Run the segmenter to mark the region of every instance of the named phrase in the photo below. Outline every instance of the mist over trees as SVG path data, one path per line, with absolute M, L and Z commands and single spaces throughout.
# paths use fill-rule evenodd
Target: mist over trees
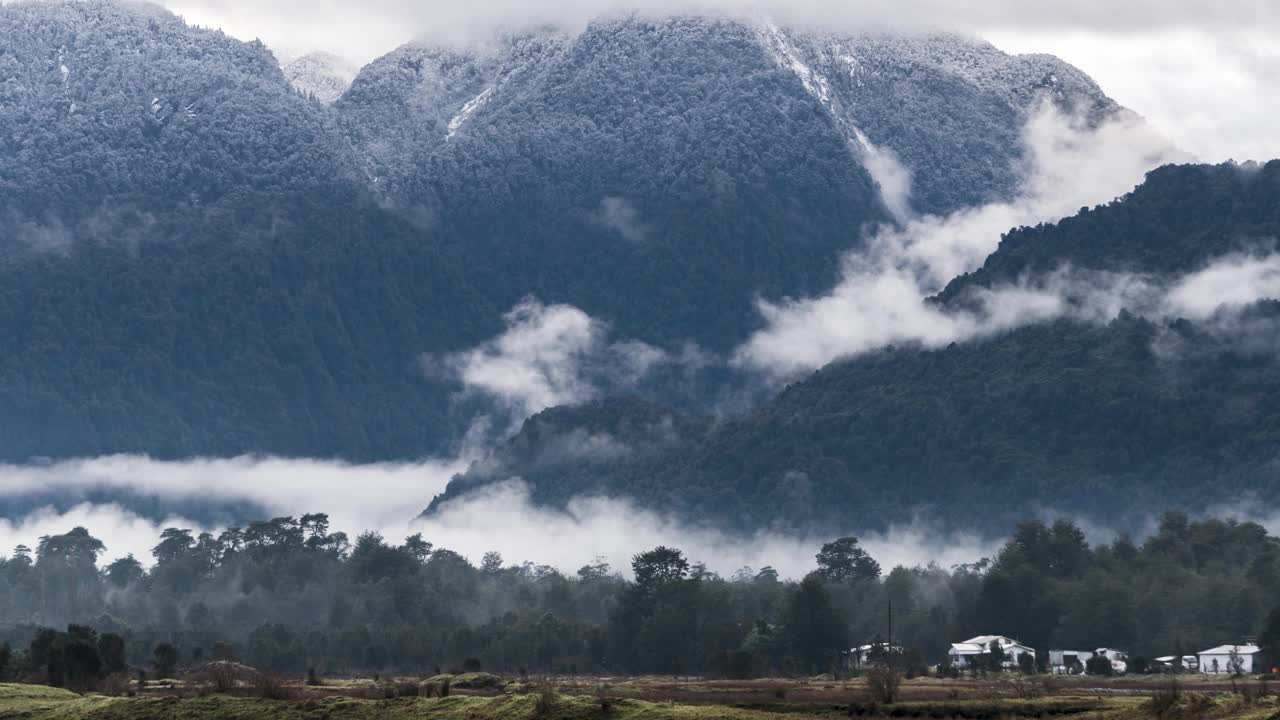
M 213 536 L 171 527 L 157 540 L 150 569 L 131 556 L 105 562 L 101 542 L 78 527 L 0 560 L 0 639 L 20 653 L 8 665 L 47 672 L 51 680 L 74 686 L 104 666 L 149 668 L 163 676 L 219 658 L 279 671 L 426 673 L 465 665 L 504 672 L 713 674 L 743 677 L 768 674 L 811 674 L 830 671 L 852 645 L 885 640 L 890 605 L 894 638 L 914 671 L 944 660 L 949 641 L 992 632 L 1012 636 L 1033 647 L 1120 647 L 1139 657 L 1186 652 L 1261 632 L 1265 642 L 1275 641 L 1275 595 L 1280 591 L 1280 541 L 1256 524 L 1166 515 L 1154 534 L 1139 544 L 1125 537 L 1090 547 L 1080 529 L 1068 521 L 1022 523 L 995 557 L 967 566 L 881 569 L 850 536 L 819 547 L 816 570 L 801 579 L 782 579 L 771 567 L 744 569 L 722 578 L 676 548 L 659 547 L 634 555 L 628 576 L 600 561 L 568 574 L 532 563 L 510 564 L 492 552 L 478 566 L 416 534 L 397 544 L 369 532 L 352 539 L 330 528 L 324 514 L 257 522 Z
M 1280 336 L 1280 304 L 1266 299 L 1188 319 L 1122 310 L 1108 323 L 1065 317 L 937 348 L 905 344 L 834 363 L 798 380 L 749 412 L 715 421 L 632 399 L 608 399 L 536 415 L 489 459 L 453 480 L 431 509 L 515 476 L 528 483 L 534 502 L 559 507 L 578 495 L 631 496 L 665 512 L 740 527 L 838 528 L 851 515 L 870 529 L 909 519 L 922 511 L 964 530 L 979 516 L 999 534 L 1045 506 L 1122 528 L 1135 528 L 1148 507 L 1191 509 L 1278 496 L 1280 481 L 1273 462 L 1280 421 L 1275 338 Z M 935 301 L 940 307 L 963 308 L 971 293 L 1062 269 L 1095 270 L 1154 284 L 1204 268 L 1214 258 L 1268 258 L 1280 233 L 1280 160 L 1263 165 L 1169 166 L 1151 173 L 1146 183 L 1122 199 L 1053 224 L 1010 231 L 980 271 L 956 279 Z M 561 438 L 603 435 L 634 450 L 608 462 L 543 460 Z M 1269 287 L 1242 274 L 1229 287 L 1261 286 L 1255 294 L 1265 298 Z M 1211 310 L 1221 302 L 1224 289 L 1215 287 L 1198 300 Z M 670 425 L 681 430 L 665 436 L 657 430 Z

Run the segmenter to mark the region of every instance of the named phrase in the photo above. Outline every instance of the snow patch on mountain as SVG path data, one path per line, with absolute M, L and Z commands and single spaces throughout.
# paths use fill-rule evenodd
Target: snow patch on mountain
M 898 221 L 904 222 L 912 215 L 910 204 L 911 173 L 890 149 L 875 145 L 853 121 L 850 113 L 844 111 L 839 100 L 832 92 L 833 82 L 802 60 L 800 49 L 789 40 L 787 34 L 776 25 L 766 25 L 758 29 L 757 35 L 778 65 L 794 73 L 808 93 L 820 102 L 843 132 L 852 151 L 879 187 L 884 205 Z M 843 66 L 850 77 L 856 80 L 860 67 L 856 57 L 836 47 L 837 67 Z
M 775 25 L 768 25 L 763 28 L 761 37 L 779 65 L 791 70 L 800 80 L 807 91 L 829 108 L 831 102 L 830 84 L 824 76 L 816 72 L 801 60 L 795 47 L 791 44 L 780 28 Z
M 918 212 L 938 212 L 937 197 L 952 194 L 956 183 L 935 172 L 967 155 L 978 163 L 969 166 L 972 180 L 963 187 L 983 187 L 971 201 L 979 203 L 1006 198 L 1016 191 L 1022 164 L 1016 130 L 1025 124 L 1041 100 L 1048 100 L 1066 113 L 1079 113 L 1095 124 L 1121 109 L 1086 75 L 1058 59 L 1047 55 L 1010 56 L 982 40 L 955 35 L 835 34 L 803 32 L 764 23 L 755 27 L 757 40 L 779 66 L 795 75 L 807 93 L 816 99 L 845 136 L 853 154 L 880 186 L 885 205 L 900 222 Z M 919 178 L 921 187 L 912 189 L 913 174 Z M 937 97 L 946 97 L 951 108 L 938 103 Z M 905 121 L 913 132 L 902 132 Z
M 474 113 L 488 102 L 495 88 L 489 87 L 473 98 L 465 103 L 458 113 L 449 120 L 447 126 L 446 140 L 452 138 Z
M 314 52 L 282 65 L 282 72 L 293 87 L 304 94 L 315 98 L 325 104 L 332 104 L 350 87 L 358 72 L 358 67 L 331 53 Z

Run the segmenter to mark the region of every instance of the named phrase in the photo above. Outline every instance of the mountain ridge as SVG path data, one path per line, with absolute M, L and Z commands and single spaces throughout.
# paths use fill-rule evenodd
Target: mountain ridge
M 156 8 L 93 1 L 4 4 L 0 21 L 0 117 L 11 127 L 0 162 L 0 328 L 11 340 L 0 359 L 0 455 L 8 460 L 144 452 L 164 458 L 255 453 L 368 461 L 418 458 L 455 449 L 474 414 L 494 409 L 452 379 L 426 374 L 421 359 L 465 352 L 504 332 L 504 314 L 527 298 L 575 307 L 622 337 L 678 354 L 685 346 L 725 354 L 760 326 L 755 298 L 815 295 L 835 284 L 841 254 L 859 249 L 864 229 L 896 222 L 853 127 L 915 178 L 917 211 L 955 207 L 1007 194 L 1018 184 L 1024 102 L 1082 103 L 1101 117 L 1119 110 L 1095 85 L 1047 60 L 1009 57 L 984 43 L 936 38 L 833 38 L 778 29 L 767 47 L 757 26 L 717 18 L 605 19 L 574 35 L 541 32 L 512 37 L 488 51 L 403 47 L 366 66 L 332 106 L 299 93 L 266 47 L 195 28 Z M 964 149 L 942 165 L 912 164 L 951 144 Z M 774 52 L 779 46 L 809 69 L 811 86 Z M 812 90 L 820 74 L 843 121 Z M 836 76 L 844 55 L 859 58 L 859 72 Z M 713 388 L 685 405 L 704 408 L 717 397 Z M 659 388 L 648 399 L 670 402 Z
M 574 411 L 549 411 L 535 418 L 492 458 L 457 477 L 427 510 L 440 513 L 450 502 L 515 477 L 529 484 L 532 501 L 556 508 L 581 495 L 642 499 L 647 507 L 744 531 L 879 528 L 920 519 L 967 528 L 978 515 L 998 529 L 1042 511 L 1077 513 L 1119 527 L 1139 527 L 1144 507 L 1189 509 L 1257 499 L 1270 502 L 1280 491 L 1273 446 L 1280 428 L 1273 338 L 1280 329 L 1280 302 L 1273 298 L 1197 318 L 1141 317 L 1125 311 L 1103 324 L 1066 316 L 943 347 L 893 347 L 829 364 L 751 410 L 704 426 L 659 453 L 549 469 L 526 462 L 537 455 L 537 438 L 605 432 L 618 444 L 621 407 L 600 402 Z M 1011 233 L 988 264 L 995 269 L 1011 248 L 1042 252 L 1040 269 L 1050 272 L 1075 253 L 1106 249 L 1110 258 L 1135 257 L 1124 269 L 1155 279 L 1202 268 L 1200 258 L 1234 256 L 1241 227 L 1254 236 L 1279 237 L 1280 160 L 1261 166 L 1171 166 L 1152 172 L 1147 183 L 1120 200 L 1061 221 Z M 1085 235 L 1117 246 L 1079 244 L 1081 225 L 1109 230 Z M 1150 254 L 1151 245 L 1169 244 L 1168 254 Z M 672 422 L 693 421 L 669 409 Z M 959 287 L 950 293 L 963 305 Z

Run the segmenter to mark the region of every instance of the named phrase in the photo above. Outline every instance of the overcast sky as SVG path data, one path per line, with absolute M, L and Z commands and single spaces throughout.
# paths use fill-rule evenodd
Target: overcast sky
M 284 57 L 324 49 L 362 64 L 417 36 L 457 42 L 483 36 L 495 27 L 551 22 L 575 28 L 599 15 L 638 5 L 657 13 L 675 11 L 717 11 L 769 17 L 780 22 L 842 30 L 873 28 L 942 29 L 981 35 L 1009 52 L 1049 52 L 1088 71 L 1116 100 L 1141 113 L 1182 148 L 1204 161 L 1280 158 L 1280 133 L 1273 129 L 1280 114 L 1280 2 L 1273 0 L 856 0 L 580 0 L 473 0 L 464 3 L 442 0 L 160 0 L 193 23 L 221 28 L 238 38 L 260 38 Z

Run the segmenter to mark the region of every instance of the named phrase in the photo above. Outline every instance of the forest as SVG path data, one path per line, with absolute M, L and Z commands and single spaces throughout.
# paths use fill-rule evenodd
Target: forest
M 678 549 L 661 546 L 637 553 L 625 570 L 598 561 L 570 573 L 489 553 L 476 564 L 415 534 L 396 544 L 370 532 L 352 538 L 331 529 L 323 513 L 259 521 L 212 536 L 170 527 L 157 540 L 149 568 L 131 556 L 104 562 L 103 543 L 82 528 L 42 538 L 35 548 L 20 547 L 0 563 L 0 678 L 48 676 L 54 682 L 86 682 L 126 667 L 166 676 L 222 658 L 277 672 L 438 674 L 463 669 L 510 673 L 686 674 L 737 678 L 824 673 L 839 669 L 849 647 L 893 638 L 911 675 L 946 661 L 948 643 L 979 634 L 1004 634 L 1034 647 L 1120 647 L 1130 652 L 1134 662 L 1259 635 L 1267 648 L 1280 648 L 1280 540 L 1255 523 L 1188 517 L 1174 512 L 1140 543 L 1127 537 L 1090 545 L 1081 529 L 1068 520 L 1022 522 L 995 556 L 968 565 L 883 568 L 850 536 L 815 547 L 816 569 L 802 578 L 783 578 L 772 567 L 744 568 L 724 578 Z
M 1241 330 L 1224 332 L 1215 322 L 1153 321 L 1125 313 L 1103 326 L 1064 319 L 1021 328 L 997 337 L 933 349 L 900 347 L 833 364 L 790 386 L 752 411 L 727 418 L 701 418 L 632 398 L 605 399 L 576 407 L 551 409 L 533 417 L 489 459 L 454 479 L 428 512 L 516 476 L 529 485 L 534 502 L 557 508 L 582 495 L 642 497 L 647 505 L 686 518 L 713 518 L 724 526 L 748 529 L 781 525 L 795 529 L 839 527 L 851 515 L 867 528 L 881 528 L 919 513 L 959 529 L 981 516 L 996 537 L 1041 506 L 1058 508 L 1131 530 L 1141 525 L 1146 507 L 1200 508 L 1275 496 L 1280 487 L 1272 462 L 1280 428 L 1280 387 L 1268 338 L 1274 338 L 1280 305 L 1268 301 L 1227 317 Z M 555 450 L 584 437 L 608 438 L 629 452 L 602 460 Z
M 1116 107 L 1084 74 L 1051 57 L 1012 57 L 983 42 L 954 38 L 845 37 L 840 50 L 865 62 L 867 77 L 835 87 L 840 113 L 815 98 L 751 25 L 712 18 L 601 21 L 574 38 L 552 33 L 503 38 L 490 53 L 405 45 L 368 65 L 340 100 L 328 107 L 292 90 L 267 47 L 194 26 L 155 6 L 95 1 L 6 3 L 0 11 L 0 216 L 0 331 L 8 340 L 0 357 L 0 457 L 13 462 L 128 452 L 165 458 L 256 453 L 366 461 L 407 459 L 453 451 L 475 414 L 455 383 L 423 372 L 423 358 L 464 350 L 502 331 L 502 315 L 528 296 L 578 307 L 617 333 L 676 354 L 689 345 L 724 354 L 760 325 L 754 298 L 814 295 L 837 281 L 839 254 L 861 246 L 864 231 L 892 220 L 870 175 L 850 149 L 845 124 L 853 122 L 920 171 L 917 211 L 941 213 L 1012 194 L 1019 183 L 1021 124 L 1049 75 L 1062 80 L 1060 100 L 1108 112 Z M 670 384 L 648 394 L 702 412 L 717 399 L 716 387 L 672 392 Z M 790 32 L 782 39 L 817 63 L 827 40 Z M 449 120 L 485 91 L 488 100 L 452 132 Z M 867 103 L 867 94 L 893 96 L 896 103 Z
M 487 462 L 459 476 L 433 504 L 433 509 L 486 485 L 518 476 L 529 484 L 535 501 L 556 507 L 582 495 L 638 496 L 669 512 L 748 529 L 780 525 L 796 528 L 835 527 L 855 512 L 869 528 L 924 512 L 963 525 L 980 513 L 1001 533 L 1038 507 L 1052 507 L 1131 529 L 1142 521 L 1129 508 L 1200 508 L 1275 496 L 1280 482 L 1272 461 L 1280 426 L 1280 393 L 1274 359 L 1279 304 L 1265 300 L 1248 305 L 1220 307 L 1208 316 L 1190 319 L 1126 305 L 1110 320 L 1067 316 L 941 347 L 906 343 L 835 362 L 795 381 L 747 411 L 707 417 L 635 398 L 610 398 L 536 415 Z M 1130 194 L 1057 223 L 1011 230 L 980 270 L 955 280 L 931 302 L 953 311 L 967 308 L 975 292 L 1062 270 L 1111 272 L 1155 285 L 1203 268 L 1215 258 L 1268 258 L 1280 231 L 1280 160 L 1263 165 L 1171 166 L 1158 169 Z M 548 450 L 574 434 L 610 437 L 633 450 L 622 460 L 547 463 Z M 1065 303 L 1087 303 L 1087 292 L 1067 293 Z M 1002 504 L 992 509 L 988 492 L 999 492 Z

